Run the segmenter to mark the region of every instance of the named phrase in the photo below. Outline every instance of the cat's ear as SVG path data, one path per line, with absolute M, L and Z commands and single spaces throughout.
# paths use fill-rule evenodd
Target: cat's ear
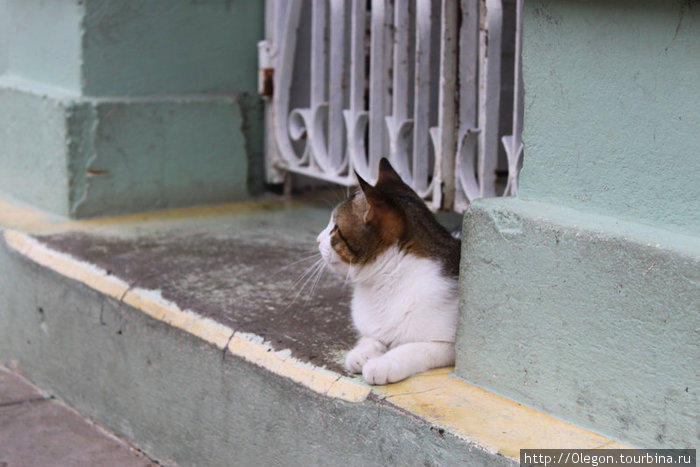
M 380 201 L 384 202 L 384 196 L 381 192 L 376 186 L 372 186 L 355 172 L 356 177 L 358 181 L 360 187 L 363 193 L 370 204 L 375 203 L 379 203 Z
M 378 189 L 374 186 L 371 185 L 355 172 L 356 177 L 367 202 L 368 206 L 363 219 L 365 223 L 376 221 L 386 212 L 390 209 L 385 195 Z
M 383 183 L 398 182 L 402 182 L 400 175 L 394 170 L 387 158 L 384 157 L 379 160 L 378 180 L 378 184 Z
M 411 191 L 410 187 L 404 183 L 401 177 L 394 169 L 391 164 L 386 158 L 382 158 L 379 163 L 378 178 L 377 182 L 375 186 L 378 189 L 392 191 Z
M 369 190 L 369 192 L 370 192 L 375 189 L 366 181 L 355 171 L 355 175 L 361 189 L 366 196 Z

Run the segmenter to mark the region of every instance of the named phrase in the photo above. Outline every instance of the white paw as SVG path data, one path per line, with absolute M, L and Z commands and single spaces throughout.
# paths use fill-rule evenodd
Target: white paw
M 363 377 L 367 383 L 374 385 L 382 385 L 399 381 L 406 378 L 409 375 L 404 375 L 399 365 L 391 358 L 383 358 L 379 357 L 367 361 L 362 370 Z
M 366 362 L 381 355 L 386 351 L 386 347 L 377 341 L 373 343 L 365 341 L 366 342 L 361 342 L 347 354 L 345 361 L 345 366 L 348 371 L 354 374 L 361 373 Z

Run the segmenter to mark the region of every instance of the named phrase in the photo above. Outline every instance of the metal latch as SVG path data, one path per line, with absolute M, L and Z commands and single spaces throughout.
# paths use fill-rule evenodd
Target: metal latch
M 258 93 L 264 98 L 268 99 L 272 98 L 274 90 L 274 69 L 272 65 L 273 60 L 271 54 L 272 45 L 269 40 L 258 41 L 258 62 L 259 66 L 258 71 Z

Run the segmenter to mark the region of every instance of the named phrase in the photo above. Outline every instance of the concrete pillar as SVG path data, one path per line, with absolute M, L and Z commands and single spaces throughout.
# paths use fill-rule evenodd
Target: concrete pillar
M 700 436 L 697 425 L 700 306 L 700 121 L 698 66 L 700 62 L 700 8 L 694 2 L 640 1 L 605 1 L 531 0 L 524 5 L 525 156 L 519 198 L 475 201 L 464 218 L 461 309 L 456 373 L 471 382 L 623 442 L 642 447 L 693 447 Z
M 150 0 L 109 1 L 105 0 L 0 0 L 0 194 L 65 216 L 86 217 L 242 199 L 262 181 L 248 177 L 262 161 L 262 131 L 261 106 L 256 95 L 257 42 L 263 35 L 263 2 L 215 0 L 198 1 L 176 0 L 165 2 Z

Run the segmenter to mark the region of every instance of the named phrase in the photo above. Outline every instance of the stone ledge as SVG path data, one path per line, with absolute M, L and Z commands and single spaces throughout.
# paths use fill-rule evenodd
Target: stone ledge
M 133 98 L 129 97 L 91 98 L 71 95 L 58 89 L 44 87 L 22 80 L 9 80 L 0 78 L 0 185 L 6 195 L 62 216 L 82 218 L 211 203 L 241 200 L 249 197 L 249 155 L 258 146 L 246 128 L 255 107 L 246 96 L 231 94 L 207 95 L 167 95 Z
M 55 354 L 72 353 L 61 365 L 71 367 L 69 373 L 85 374 L 99 384 L 86 388 L 36 361 L 36 343 L 29 345 L 11 337 L 2 352 L 18 354 L 21 363 L 72 397 L 79 409 L 91 411 L 109 426 L 155 453 L 155 457 L 170 458 L 173 448 L 156 427 L 170 423 L 180 427 L 183 422 L 172 419 L 185 409 L 160 409 L 154 413 L 159 395 L 147 388 L 164 386 L 152 378 L 165 378 L 170 387 L 166 393 L 185 391 L 186 405 L 194 404 L 206 389 L 197 379 L 203 365 L 219 379 L 210 410 L 221 410 L 240 420 L 240 410 L 234 409 L 229 395 L 239 383 L 226 373 L 253 370 L 260 386 L 235 390 L 267 393 L 265 402 L 258 401 L 247 417 L 263 417 L 266 423 L 276 423 L 264 416 L 272 406 L 279 406 L 281 394 L 269 395 L 269 387 L 277 387 L 276 378 L 285 381 L 287 405 L 280 417 L 290 424 L 300 413 L 290 407 L 306 407 L 314 417 L 324 418 L 344 407 L 338 421 L 317 451 L 331 454 L 343 433 L 357 433 L 365 425 L 378 427 L 369 431 L 396 449 L 406 450 L 406 455 L 425 457 L 428 463 L 472 462 L 481 465 L 512 465 L 522 447 L 621 447 L 609 440 L 483 390 L 449 375 L 450 369 L 435 370 L 393 385 L 370 388 L 359 379 L 345 374 L 330 362 L 322 366 L 308 359 L 310 354 L 289 340 L 291 351 L 277 341 L 271 328 L 263 332 L 274 342 L 250 332 L 250 326 L 230 318 L 226 324 L 183 307 L 180 299 L 165 290 L 144 289 L 135 276 L 120 277 L 119 261 L 113 261 L 113 269 L 104 269 L 107 256 L 97 257 L 93 251 L 108 247 L 100 242 L 116 235 L 129 240 L 136 250 L 144 245 L 137 238 L 164 229 L 171 236 L 185 238 L 188 229 L 217 231 L 222 236 L 221 225 L 238 225 L 238 237 L 241 229 L 256 232 L 255 224 L 264 221 L 282 239 L 313 243 L 314 223 L 324 226 L 327 209 L 288 206 L 260 204 L 257 211 L 251 202 L 245 210 L 231 205 L 231 212 L 208 218 L 192 216 L 193 210 L 184 210 L 190 217 L 183 219 L 174 214 L 153 214 L 150 221 L 127 216 L 121 221 L 109 219 L 40 226 L 32 213 L 35 230 L 64 232 L 36 237 L 8 230 L 4 235 L 9 260 L 37 272 L 41 286 L 37 291 L 45 322 L 33 325 L 31 309 L 26 313 L 24 325 L 16 323 L 18 316 L 9 316 L 13 329 L 31 328 L 26 332 L 54 347 Z M 113 383 L 116 377 L 133 382 L 139 392 L 126 391 L 132 400 L 144 406 L 123 408 L 115 414 L 100 394 L 102 385 Z M 88 356 L 71 344 L 66 335 L 78 331 L 55 329 L 66 325 L 94 335 L 85 338 L 96 345 Z M 118 350 L 133 333 L 150 335 L 150 343 L 131 339 L 128 360 L 112 364 L 108 349 Z M 91 234 L 79 244 L 93 246 L 81 252 L 96 261 L 80 260 L 81 251 L 66 241 L 66 235 L 85 235 L 87 230 Z M 167 375 L 165 350 L 178 353 L 178 376 Z M 296 226 L 309 224 L 292 236 L 276 230 L 290 217 L 297 220 Z M 120 370 L 111 376 L 100 369 L 99 378 L 79 368 L 92 368 L 99 363 Z M 59 288 L 72 297 L 67 305 L 49 303 Z M 307 303 L 294 314 L 309 310 L 304 321 L 318 319 L 317 309 Z M 129 261 L 154 261 L 147 251 L 141 250 L 139 259 L 132 257 Z M 218 354 L 227 369 L 212 367 L 212 358 Z M 309 436 L 308 430 L 297 427 L 297 443 Z M 229 292 L 239 304 L 243 298 L 234 286 Z M 385 463 L 399 454 L 392 450 L 382 454 Z M 296 458 L 314 455 L 303 448 Z M 393 428 L 385 426 L 387 414 L 391 414 Z M 214 457 L 222 455 L 223 446 L 216 446 Z M 236 394 L 236 398 L 248 400 L 252 394 Z M 350 463 L 359 463 L 364 454 L 357 454 Z M 229 440 L 239 453 L 238 440 Z M 159 281 L 169 281 L 166 271 Z M 158 346 L 158 358 L 150 354 Z M 52 295 L 42 289 L 57 289 Z M 407 443 L 406 433 L 411 433 L 411 443 Z M 111 250 L 116 257 L 125 253 Z M 378 440 L 364 440 L 371 445 Z
M 632 445 L 648 447 L 691 447 L 697 441 L 697 368 L 700 290 L 700 239 L 546 204 L 513 199 L 490 199 L 473 203 L 464 220 L 462 274 L 462 306 L 456 374 L 479 386 Z

